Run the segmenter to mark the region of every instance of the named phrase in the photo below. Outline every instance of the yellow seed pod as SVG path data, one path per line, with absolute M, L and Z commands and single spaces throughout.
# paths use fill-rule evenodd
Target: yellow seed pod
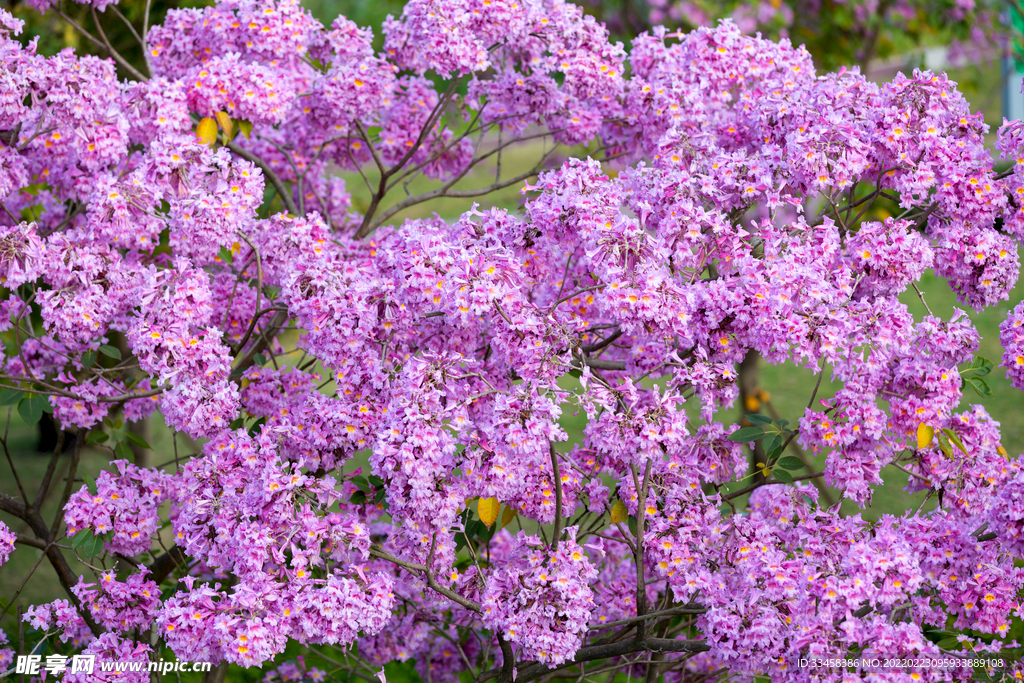
M 480 519 L 488 529 L 494 524 L 498 517 L 500 508 L 500 504 L 497 498 L 492 497 L 479 499 L 477 508 Z
M 611 523 L 620 523 L 626 521 L 628 517 L 626 506 L 624 504 L 621 500 L 616 500 L 611 509 Z
M 229 115 L 224 110 L 216 113 L 216 119 L 224 133 L 225 139 L 230 141 L 232 138 L 233 124 Z
M 923 449 L 931 445 L 934 437 L 934 428 L 922 422 L 917 429 L 916 437 L 918 450 Z
M 212 118 L 203 118 L 197 126 L 196 131 L 197 136 L 203 144 L 212 146 L 216 141 L 218 129 L 217 124 Z

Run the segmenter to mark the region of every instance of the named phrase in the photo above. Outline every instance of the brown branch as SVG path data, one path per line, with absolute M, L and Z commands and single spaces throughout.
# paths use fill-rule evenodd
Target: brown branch
M 706 642 L 698 640 L 683 640 L 652 638 L 634 639 L 602 645 L 584 647 L 577 651 L 573 658 L 554 668 L 550 668 L 545 663 L 533 663 L 519 669 L 515 683 L 527 683 L 558 670 L 567 668 L 583 662 L 622 656 L 639 652 L 676 652 L 695 653 L 709 651 L 710 647 Z M 500 675 L 496 669 L 481 675 L 477 683 L 483 683 Z
M 37 492 L 33 505 L 36 510 L 41 509 L 42 503 L 49 489 L 59 456 L 64 451 L 65 434 L 65 430 L 61 428 L 58 435 L 57 443 L 52 454 L 42 481 Z M 4 443 L 4 448 L 6 452 L 6 443 Z
M 585 356 L 575 358 L 573 362 L 573 367 L 580 369 L 585 365 L 599 370 L 622 371 L 626 371 L 626 364 L 622 361 L 614 361 L 595 358 L 590 358 Z
M 253 364 L 255 356 L 265 350 L 280 328 L 284 326 L 288 319 L 287 312 L 278 309 L 277 313 L 271 321 L 267 329 L 261 331 L 259 340 L 239 359 L 231 373 L 234 376 L 239 376 Z
M 412 572 L 419 573 L 423 575 L 429 588 L 468 609 L 479 613 L 483 610 L 480 604 L 465 598 L 451 590 L 437 584 L 428 566 L 409 562 L 393 556 L 375 546 L 371 546 L 369 551 L 370 555 L 393 563 Z
M 103 29 L 96 13 L 95 7 L 90 7 L 91 15 L 98 32 L 105 48 L 114 60 L 120 65 L 133 77 L 139 81 L 145 81 L 148 79 L 113 48 Z
M 732 492 L 723 497 L 723 500 L 732 500 L 763 486 L 769 484 L 776 484 L 785 483 L 778 480 L 772 479 L 765 479 Z M 811 474 L 793 477 L 793 481 L 801 481 L 810 480 L 824 475 L 824 472 L 816 472 Z
M 638 493 L 638 507 L 635 538 L 635 551 L 634 556 L 637 584 L 636 603 L 637 615 L 642 616 L 646 614 L 646 585 L 644 569 L 644 550 L 643 546 L 646 509 L 646 499 L 649 491 L 652 460 L 648 459 L 644 470 L 642 487 L 639 483 L 636 464 L 631 465 L 631 469 L 635 487 Z M 643 639 L 645 635 L 644 631 L 645 625 L 643 621 L 638 621 L 637 626 L 637 639 Z
M 70 498 L 82 452 L 88 435 L 88 429 L 81 429 L 76 436 L 75 446 L 72 452 L 72 457 L 66 477 L 64 490 L 58 505 L 56 514 L 54 520 L 51 525 L 48 539 L 56 539 L 60 526 L 63 521 L 63 515 L 64 509 Z
M 0 510 L 8 513 L 26 522 L 39 540 L 45 543 L 44 553 L 55 571 L 62 586 L 65 590 L 70 600 L 93 634 L 98 637 L 104 632 L 95 621 L 90 611 L 84 607 L 72 589 L 77 582 L 74 574 L 71 570 L 59 547 L 54 543 L 55 535 L 51 534 L 40 514 L 32 508 L 5 494 L 0 493 Z
M 403 210 L 412 206 L 441 197 L 462 198 L 470 198 L 488 194 L 520 182 L 537 174 L 540 171 L 536 168 L 508 180 L 492 184 L 486 187 L 474 190 L 450 190 L 452 186 L 464 177 L 464 173 L 453 179 L 440 188 L 411 197 L 397 203 L 385 211 L 376 220 L 365 221 L 355 235 L 356 239 L 362 239 L 393 216 Z M 368 211 L 367 216 L 371 216 Z
M 503 657 L 502 667 L 498 676 L 498 683 L 513 683 L 515 672 L 515 662 L 513 649 L 501 634 L 497 634 L 497 638 Z
M 115 15 L 119 17 L 126 26 L 138 43 L 143 54 L 143 59 L 148 73 L 152 75 L 153 71 L 150 60 L 150 56 L 145 43 L 131 22 L 118 10 L 116 5 L 111 5 L 110 8 Z
M 557 552 L 562 524 L 562 502 L 563 494 L 559 468 L 557 458 L 557 454 L 552 444 L 548 443 L 553 471 L 555 494 L 556 498 L 555 503 L 555 515 L 553 533 L 552 550 Z
M 598 352 L 616 341 L 623 333 L 622 329 L 618 327 L 611 335 L 600 341 L 588 345 L 584 345 L 580 348 L 583 352 L 588 354 Z
M 178 567 L 183 566 L 187 563 L 187 559 L 182 550 L 177 545 L 172 545 L 167 551 L 156 558 L 148 567 L 150 574 L 149 579 L 159 584 Z
M 707 612 L 707 609 L 699 605 L 686 605 L 678 607 L 665 609 L 654 612 L 650 612 L 641 616 L 627 618 L 606 623 L 592 629 L 593 630 L 600 630 L 617 626 L 636 623 L 637 622 L 669 616 L 703 614 Z

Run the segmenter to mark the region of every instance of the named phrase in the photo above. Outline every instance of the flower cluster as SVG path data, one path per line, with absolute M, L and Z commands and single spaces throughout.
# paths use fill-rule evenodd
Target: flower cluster
M 15 544 L 17 537 L 7 526 L 0 522 L 0 564 L 5 563 L 9 558 L 11 553 L 15 548 Z
M 1007 376 L 1014 387 L 1024 390 L 1024 304 L 1017 304 L 1000 326 L 1000 342 L 1004 350 L 1002 364 L 1007 369 Z
M 585 551 L 574 541 L 575 529 L 571 528 L 555 549 L 546 547 L 541 540 L 522 531 L 509 542 L 507 559 L 496 566 L 483 595 L 483 622 L 485 627 L 500 632 L 506 640 L 517 645 L 523 657 L 545 663 L 553 668 L 571 657 L 578 648 L 588 626 L 590 610 L 594 607 L 592 591 L 589 586 L 597 573 Z
M 69 535 L 88 533 L 98 536 L 111 535 L 105 544 L 110 551 L 129 556 L 137 555 L 149 551 L 154 535 L 160 526 L 159 506 L 171 496 L 171 489 L 174 485 L 170 477 L 160 471 L 147 468 L 140 468 L 124 460 L 112 461 L 119 475 L 103 470 L 96 479 L 96 492 L 85 485 L 71 497 L 65 509 L 64 519 Z
M 853 269 L 866 275 L 861 281 L 858 290 L 871 295 L 893 296 L 902 293 L 910 282 L 916 281 L 932 264 L 932 253 L 926 239 L 918 233 L 909 231 L 910 223 L 889 218 L 883 223 L 864 223 L 847 244 Z
M 123 582 L 119 581 L 113 572 L 102 573 L 97 584 L 87 584 L 81 581 L 74 588 L 74 593 L 88 608 L 95 620 L 105 628 L 114 631 L 127 632 L 137 628 L 148 628 L 160 603 L 159 587 L 153 582 L 145 579 L 148 570 L 143 566 L 139 566 L 139 572 L 131 575 Z
M 65 674 L 63 679 L 71 683 L 144 683 L 149 680 L 148 666 L 152 651 L 150 646 L 121 636 L 113 632 L 107 632 L 92 641 L 82 654 L 95 656 L 95 662 L 124 662 L 124 670 L 102 671 L 98 665 L 94 667 L 94 671 L 81 671 Z M 128 663 L 139 663 L 134 667 Z

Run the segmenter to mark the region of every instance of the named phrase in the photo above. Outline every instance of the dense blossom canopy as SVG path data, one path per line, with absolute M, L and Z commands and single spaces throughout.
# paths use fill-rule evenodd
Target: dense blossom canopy
M 578 8 L 561 0 L 412 0 L 383 26 L 383 51 L 374 50 L 372 32 L 341 17 L 325 28 L 294 0 L 224 0 L 206 8 L 173 10 L 144 36 L 148 78 L 120 80 L 113 61 L 65 52 L 46 58 L 15 40 L 22 23 L 0 10 L 0 269 L 5 400 L 31 419 L 44 409 L 78 435 L 71 475 L 84 445 L 116 453 L 103 475 L 70 489 L 54 532 L 29 500 L 0 495 L 0 563 L 24 537 L 7 529 L 23 520 L 65 584 L 67 597 L 26 611 L 27 625 L 51 633 L 59 651 L 128 660 L 156 657 L 165 646 L 179 659 L 271 667 L 290 642 L 353 649 L 369 677 L 389 661 L 414 661 L 425 681 L 454 682 L 466 669 L 508 682 L 595 660 L 656 668 L 671 681 L 697 680 L 715 670 L 785 682 L 852 680 L 842 672 L 802 669 L 797 660 L 813 655 L 914 657 L 952 651 L 999 652 L 1019 611 L 1024 578 L 1024 471 L 1000 444 L 999 426 L 980 405 L 959 406 L 980 337 L 966 312 L 916 319 L 898 298 L 930 269 L 949 281 L 963 307 L 978 310 L 1007 299 L 1019 276 L 1018 243 L 1024 236 L 1024 123 L 1006 123 L 989 149 L 983 120 L 944 75 L 918 71 L 878 86 L 853 69 L 818 75 L 805 49 L 742 34 L 731 22 L 681 35 L 655 29 L 625 48 Z M 540 139 L 591 148 L 512 179 L 497 164 L 497 184 L 525 185 L 522 213 L 475 205 L 458 219 L 387 220 L 419 199 L 486 195 L 454 184 L 509 145 Z M 841 387 L 828 399 L 813 394 L 797 425 L 755 415 L 736 425 L 737 365 L 749 354 L 813 370 Z M 861 506 L 896 467 L 939 505 L 870 523 L 818 500 L 817 476 Z M 155 415 L 199 446 L 161 468 L 132 464 L 124 424 Z M 1017 388 L 1024 388 L 1024 303 L 1002 325 L 1003 363 Z M 951 680 L 974 672 L 925 668 L 879 672 L 877 680 Z M 371 206 L 356 210 L 338 169 L 359 170 L 374 193 Z M 421 174 L 438 190 L 382 204 L 385 193 Z M 75 577 L 55 541 L 98 568 Z M 575 412 L 587 418 L 581 441 L 573 444 L 561 421 Z M 274 673 L 313 680 L 324 672 L 299 661 Z M 942 649 L 925 632 L 948 628 L 967 635 Z M 757 442 L 766 458 L 751 477 L 744 442 Z M 800 445 L 812 470 L 794 480 L 791 450 Z M 877 200 L 899 205 L 895 218 L 866 213 Z

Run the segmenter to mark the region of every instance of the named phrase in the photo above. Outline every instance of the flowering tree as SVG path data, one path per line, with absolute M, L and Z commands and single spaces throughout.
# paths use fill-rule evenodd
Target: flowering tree
M 423 680 L 532 681 L 569 668 L 575 677 L 621 669 L 651 681 L 770 676 L 772 681 L 849 680 L 844 672 L 803 670 L 797 660 L 813 655 L 915 657 L 952 651 L 999 652 L 1008 642 L 1024 579 L 1024 472 L 1000 445 L 998 425 L 977 405 L 957 412 L 965 382 L 981 387 L 991 364 L 974 358 L 979 336 L 967 314 L 916 320 L 898 299 L 929 268 L 949 281 L 963 305 L 979 310 L 1007 297 L 1018 276 L 1017 242 L 1024 234 L 1024 124 L 1004 124 L 995 147 L 1013 166 L 997 175 L 983 122 L 945 77 L 921 71 L 878 87 L 853 70 L 817 76 L 806 50 L 744 35 L 731 22 L 679 36 L 657 29 L 634 40 L 629 56 L 598 23 L 562 0 L 413 0 L 383 26 L 384 50 L 374 52 L 371 32 L 340 17 L 327 29 L 291 0 L 226 0 L 206 9 L 172 10 L 162 24 L 137 31 L 147 57 L 144 72 L 111 51 L 130 80 L 118 80 L 113 61 L 64 53 L 45 59 L 13 39 L 21 23 L 1 12 L 0 262 L 5 350 L 0 399 L 32 423 L 46 410 L 76 437 L 58 516 L 40 514 L 62 449 L 58 446 L 39 490 L 0 494 L 0 562 L 20 545 L 51 563 L 68 595 L 24 614 L 61 651 L 126 661 L 173 655 L 218 665 L 267 666 L 294 640 L 370 681 L 386 662 L 414 660 Z M 842 387 L 826 400 L 813 387 L 795 424 L 757 414 L 733 425 L 737 363 L 752 349 L 770 362 L 810 368 Z M 863 505 L 893 469 L 939 506 L 869 523 L 818 502 L 819 479 Z M 153 415 L 202 446 L 161 469 L 128 462 L 133 435 L 124 425 Z M 441 197 L 483 197 L 527 179 L 523 214 L 474 205 L 452 224 L 435 217 L 388 224 L 404 208 Z M 501 169 L 502 150 L 532 140 L 551 148 L 596 143 L 600 157 L 541 164 L 517 176 Z M 1002 326 L 1003 362 L 1016 386 L 1024 387 L 1024 305 Z M 882 671 L 885 681 L 969 679 L 972 669 L 909 668 Z M 109 451 L 111 464 L 95 481 L 73 483 L 84 447 Z M 373 197 L 365 211 L 355 211 L 337 168 L 358 171 Z M 567 411 L 587 415 L 583 438 L 572 444 L 559 421 Z M 903 213 L 880 223 L 863 219 L 879 200 L 897 203 Z M 458 182 L 493 161 L 494 182 L 475 190 Z M 758 442 L 767 459 L 750 475 L 744 447 Z M 419 176 L 435 184 L 418 195 L 404 189 Z M 100 674 L 66 673 L 64 681 L 92 681 Z M 72 553 L 88 567 L 85 577 L 71 571 Z M 321 676 L 289 663 L 288 676 Z
M 1000 0 L 589 0 L 594 12 L 615 30 L 638 32 L 658 23 L 688 29 L 711 24 L 724 17 L 731 17 L 745 33 L 760 31 L 769 36 L 786 37 L 805 43 L 818 65 L 833 68 L 854 63 L 864 67 L 877 56 L 886 57 L 894 51 L 920 47 L 931 41 L 949 44 L 954 61 L 979 63 L 992 60 L 995 52 L 1005 43 L 1009 30 L 1003 23 L 1012 15 L 1024 18 L 1024 6 L 1015 0 L 1004 2 Z

